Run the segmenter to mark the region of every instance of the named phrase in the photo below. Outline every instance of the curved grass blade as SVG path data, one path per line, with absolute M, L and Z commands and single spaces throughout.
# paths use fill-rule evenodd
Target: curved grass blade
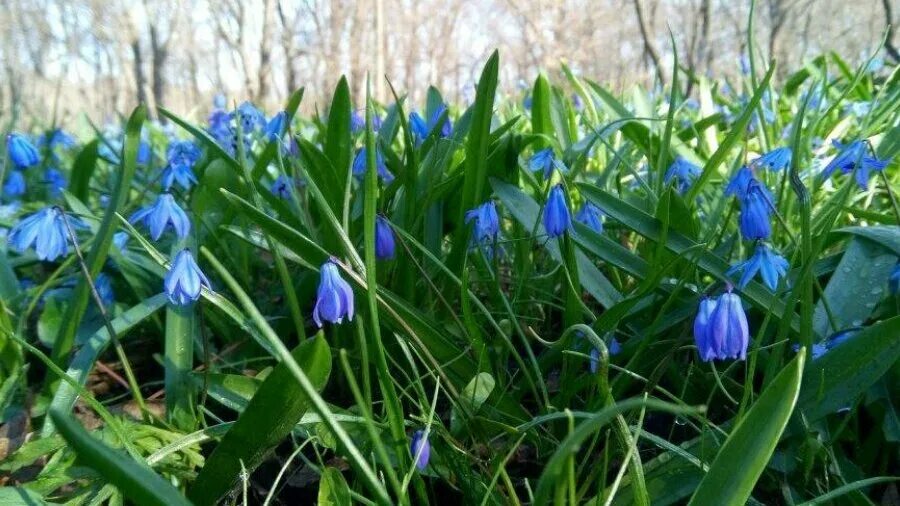
M 145 464 L 135 461 L 124 454 L 109 447 L 93 437 L 70 416 L 54 409 L 49 414 L 60 433 L 82 462 L 96 471 L 110 483 L 116 486 L 130 501 L 140 505 L 155 506 L 190 506 L 190 502 L 186 499 L 170 484 Z

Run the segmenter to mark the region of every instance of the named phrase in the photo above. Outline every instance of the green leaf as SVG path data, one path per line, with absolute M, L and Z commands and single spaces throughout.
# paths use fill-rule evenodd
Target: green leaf
M 495 380 L 489 373 L 483 372 L 476 375 L 463 391 L 461 400 L 468 403 L 472 413 L 476 413 L 481 406 L 488 398 L 492 392 L 495 386 Z
M 864 237 L 881 245 L 894 252 L 894 254 L 900 256 L 900 226 L 856 226 L 852 227 L 847 227 L 835 230 L 835 232 L 852 234 L 857 236 Z
M 352 142 L 350 121 L 351 113 L 351 101 L 349 88 L 346 78 L 342 76 L 335 90 L 328 116 L 328 122 L 327 133 L 324 145 L 324 151 L 326 156 L 330 161 L 336 175 L 338 186 L 332 189 L 332 193 L 342 197 L 350 179 L 351 169 L 350 164 L 352 153 Z M 343 208 L 343 199 L 332 202 L 328 199 L 336 213 Z
M 897 262 L 897 255 L 878 244 L 862 238 L 854 238 L 850 243 L 835 271 L 824 290 L 823 298 L 816 303 L 813 321 L 815 333 L 821 337 L 853 326 L 859 326 L 869 318 L 878 302 L 883 298 L 887 289 L 887 280 Z
M 204 145 L 205 145 L 209 153 L 224 160 L 236 173 L 241 174 L 241 169 L 240 164 L 220 146 L 218 142 L 214 139 L 205 131 L 196 127 L 189 122 L 163 107 L 159 106 L 158 110 L 162 115 L 168 118 L 178 125 L 186 130 Z
M 59 504 L 45 501 L 40 494 L 24 487 L 0 487 L 0 505 L 7 506 L 37 506 Z
M 333 467 L 328 467 L 322 472 L 318 495 L 318 506 L 347 506 L 351 504 L 350 489 L 341 472 L 337 469 Z
M 96 471 L 132 502 L 140 505 L 157 506 L 190 506 L 190 502 L 183 497 L 176 489 L 144 463 L 135 461 L 121 451 L 112 449 L 90 435 L 70 415 L 51 409 L 50 416 L 60 433 L 77 455 L 79 460 Z
M 189 492 L 189 497 L 198 505 L 213 505 L 235 485 L 241 473 L 242 465 L 250 472 L 260 465 L 271 450 L 285 438 L 302 416 L 310 407 L 310 401 L 301 388 L 286 364 L 282 362 L 278 364 L 262 383 L 241 415 L 209 457 Z M 307 375 L 317 390 L 322 390 L 331 372 L 331 352 L 321 333 L 316 337 L 301 344 L 291 354 Z
M 551 90 L 550 85 L 547 79 L 543 74 L 539 74 L 533 86 L 532 99 L 532 116 L 531 120 L 533 133 L 547 138 L 540 138 L 536 143 L 536 149 L 547 147 L 551 143 L 546 139 L 554 139 L 553 126 L 551 122 L 550 103 Z
M 71 175 L 71 180 L 67 190 L 82 202 L 88 198 L 89 184 L 97 163 L 99 150 L 99 139 L 95 139 L 84 146 L 75 159 L 72 166 Z
M 756 483 L 771 457 L 796 405 L 803 376 L 803 367 L 806 354 L 801 351 L 779 374 L 765 390 L 728 437 L 690 501 L 689 506 L 722 506 L 726 505 L 741 506 L 747 502 Z

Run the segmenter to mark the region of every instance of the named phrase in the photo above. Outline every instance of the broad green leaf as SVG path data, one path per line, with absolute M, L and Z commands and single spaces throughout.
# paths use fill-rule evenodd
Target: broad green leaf
M 95 139 L 84 146 L 76 157 L 71 170 L 71 180 L 67 190 L 82 202 L 87 200 L 90 181 L 95 169 L 98 158 L 99 146 L 99 140 Z
M 536 150 L 552 144 L 546 139 L 554 139 L 553 128 L 550 113 L 550 102 L 551 90 L 550 85 L 546 78 L 543 74 L 539 74 L 534 83 L 532 94 L 532 110 L 531 124 L 533 133 L 547 138 L 540 138 L 536 143 Z
M 132 502 L 144 506 L 188 506 L 192 504 L 180 494 L 176 489 L 144 463 L 136 461 L 124 453 L 109 447 L 89 434 L 78 422 L 67 413 L 51 410 L 50 415 L 54 424 L 82 463 L 95 470 Z
M 209 457 L 189 491 L 189 496 L 197 505 L 213 505 L 231 489 L 241 474 L 242 464 L 250 473 L 261 464 L 270 451 L 282 441 L 310 407 L 310 401 L 284 362 L 278 364 L 262 383 L 241 415 Z M 331 352 L 321 333 L 316 337 L 300 345 L 292 352 L 292 356 L 307 375 L 317 390 L 321 390 L 327 382 L 331 368 Z
M 321 476 L 318 495 L 318 506 L 349 506 L 351 502 L 350 490 L 340 470 L 333 467 L 326 467 Z
M 324 145 L 324 151 L 334 170 L 338 185 L 331 193 L 342 197 L 345 188 L 349 183 L 351 169 L 352 145 L 350 118 L 351 118 L 351 102 L 349 86 L 345 77 L 342 76 L 335 90 L 328 116 L 327 134 Z M 343 198 L 331 203 L 335 212 L 343 208 Z
M 786 366 L 760 396 L 731 432 L 690 501 L 689 506 L 722 506 L 726 505 L 741 506 L 746 504 L 757 481 L 765 469 L 794 410 L 800 390 L 806 353 L 801 352 Z
M 0 505 L 7 506 L 34 506 L 53 505 L 58 503 L 45 501 L 41 494 L 24 487 L 0 487 Z
M 495 386 L 495 380 L 489 373 L 483 372 L 475 376 L 464 389 L 462 399 L 469 404 L 472 412 L 475 413 L 488 398 L 491 394 Z
M 900 226 L 856 226 L 852 227 L 847 227 L 835 230 L 835 232 L 852 234 L 858 236 L 864 237 L 881 245 L 894 252 L 895 255 L 900 256 Z

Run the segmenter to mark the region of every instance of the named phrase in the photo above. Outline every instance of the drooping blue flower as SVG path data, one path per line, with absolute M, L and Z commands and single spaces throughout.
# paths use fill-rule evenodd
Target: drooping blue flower
M 381 216 L 377 216 L 375 225 L 375 250 L 376 258 L 380 260 L 386 260 L 394 258 L 395 254 L 395 240 L 394 233 L 391 226 L 385 218 Z
M 821 178 L 827 179 L 838 169 L 847 174 L 856 169 L 856 182 L 862 190 L 867 189 L 870 172 L 883 170 L 891 160 L 880 160 L 876 157 L 867 155 L 868 142 L 863 140 L 857 140 L 845 145 L 833 140 L 832 145 L 841 151 L 822 169 Z
M 590 357 L 589 364 L 591 373 L 596 374 L 599 368 L 600 353 L 598 349 L 592 346 L 589 357 Z M 607 347 L 609 356 L 613 356 L 618 355 L 621 351 L 621 346 L 617 339 L 614 336 Z
M 167 163 L 170 165 L 186 167 L 192 169 L 196 163 L 201 158 L 202 153 L 199 147 L 192 141 L 182 140 L 184 141 L 174 141 L 169 144 L 166 151 Z
M 53 168 L 49 168 L 45 171 L 44 180 L 48 187 L 49 194 L 54 198 L 60 196 L 62 192 L 67 186 L 67 180 L 60 170 Z
M 524 109 L 530 111 L 532 107 L 533 101 L 532 95 L 528 95 L 523 98 L 522 103 Z
M 365 129 L 365 118 L 355 110 L 351 112 L 350 121 L 351 132 L 355 135 Z
M 761 243 L 756 246 L 755 253 L 748 259 L 731 267 L 725 274 L 731 276 L 739 272 L 743 272 L 737 286 L 742 289 L 759 273 L 763 282 L 770 290 L 775 291 L 777 287 L 779 279 L 785 275 L 789 266 L 788 261 L 782 256 L 778 254 L 765 244 Z
M 550 191 L 544 211 L 543 218 L 543 223 L 549 237 L 553 238 L 561 236 L 571 229 L 572 225 L 564 188 L 561 184 L 556 184 Z
M 366 169 L 366 155 L 367 151 L 365 147 L 361 147 L 357 152 L 352 165 L 352 173 L 356 176 L 361 178 L 365 175 Z M 378 175 L 385 184 L 389 184 L 394 178 L 393 174 L 388 171 L 381 150 L 376 148 L 376 170 Z
M 585 224 L 589 228 L 598 233 L 602 233 L 603 229 L 603 221 L 602 219 L 603 213 L 601 209 L 590 201 L 585 201 L 578 213 L 576 215 L 576 220 L 581 223 Z
M 495 203 L 492 201 L 488 201 L 475 208 L 467 211 L 465 215 L 465 224 L 473 223 L 473 244 L 481 245 L 490 256 L 491 251 L 488 247 L 494 245 L 499 237 L 500 229 L 499 217 L 497 212 Z
M 198 300 L 203 287 L 210 288 L 210 282 L 200 269 L 189 249 L 183 249 L 176 256 L 164 280 L 164 287 L 168 300 L 175 306 L 187 306 Z
M 12 133 L 7 136 L 7 151 L 10 159 L 17 168 L 27 168 L 38 164 L 40 160 L 38 151 L 25 135 L 17 133 Z
M 412 456 L 415 460 L 415 466 L 419 471 L 423 471 L 427 466 L 430 459 L 430 444 L 423 430 L 418 430 L 413 433 L 411 440 L 410 451 Z
M 668 169 L 664 177 L 664 182 L 668 184 L 675 179 L 676 189 L 680 194 L 684 194 L 693 182 L 701 173 L 701 168 L 682 157 L 678 156 Z
M 766 153 L 755 160 L 750 164 L 756 167 L 764 167 L 774 171 L 780 171 L 790 166 L 792 155 L 792 150 L 788 147 L 780 147 Z
M 117 232 L 113 235 L 112 242 L 120 252 L 125 253 L 128 241 L 130 237 L 127 232 Z
M 561 173 L 567 171 L 566 166 L 559 160 L 556 157 L 553 149 L 548 147 L 538 151 L 529 158 L 528 165 L 529 169 L 533 172 L 542 171 L 544 179 L 549 179 L 552 174 L 554 169 L 559 169 Z
M 573 107 L 576 111 L 581 112 L 584 108 L 584 103 L 580 95 L 576 93 L 572 93 L 572 101 Z
M 769 204 L 774 208 L 774 197 L 771 193 L 755 176 L 753 169 L 743 165 L 731 179 L 726 187 L 725 192 L 725 196 L 734 196 L 740 200 L 746 196 L 751 182 L 755 183 Z
M 702 361 L 733 359 L 745 360 L 747 347 L 749 342 L 749 328 L 740 297 L 732 292 L 729 286 L 729 291 L 722 295 L 718 300 L 706 299 L 702 300 L 694 324 L 694 333 L 700 356 Z
M 214 137 L 226 130 L 230 129 L 231 115 L 223 108 L 213 109 L 208 119 L 210 133 L 211 131 Z
M 613 337 L 610 342 L 608 347 L 610 356 L 618 355 L 621 351 L 621 345 L 617 339 Z
M 383 121 L 380 115 L 374 112 L 372 118 L 373 130 L 377 132 L 381 128 Z
M 172 186 L 176 183 L 185 190 L 189 190 L 197 181 L 192 169 L 192 165 L 177 164 L 169 163 L 163 171 L 161 179 L 163 189 L 167 191 L 171 190 Z
M 3 183 L 3 192 L 7 197 L 14 198 L 22 196 L 26 191 L 26 181 L 23 173 L 19 170 L 10 170 L 7 176 L 7 180 Z
M 439 136 L 443 138 L 449 137 L 452 133 L 452 125 L 446 105 L 442 103 L 440 106 L 435 109 L 428 121 L 428 131 L 430 132 L 438 128 Z M 439 126 L 437 122 L 441 121 L 441 117 L 447 111 L 447 116 Z
M 321 329 L 324 320 L 332 323 L 341 324 L 346 316 L 348 321 L 352 321 L 354 313 L 354 296 L 350 285 L 341 277 L 337 266 L 330 260 L 323 264 L 321 268 L 320 282 L 317 292 L 317 298 L 313 313 L 313 320 Z
M 280 174 L 271 185 L 270 190 L 272 194 L 282 199 L 289 199 L 291 196 L 291 190 L 293 186 L 293 178 L 284 174 Z
M 888 280 L 889 290 L 892 295 L 897 295 L 900 291 L 900 262 L 894 268 L 891 273 Z
M 250 134 L 264 127 L 266 123 L 264 114 L 249 101 L 244 101 L 234 112 L 234 116 L 240 123 L 242 131 L 245 135 Z
M 67 239 L 68 235 L 61 209 L 54 207 L 47 207 L 20 220 L 11 230 L 8 237 L 8 243 L 12 248 L 20 253 L 33 246 L 38 259 L 52 261 L 68 253 Z
M 56 128 L 41 136 L 39 140 L 39 145 L 43 146 L 52 151 L 57 148 L 68 149 L 74 148 L 77 144 L 75 139 L 61 128 Z
M 161 193 L 153 205 L 144 208 L 134 213 L 130 219 L 130 223 L 143 223 L 149 230 L 153 241 L 159 240 L 167 225 L 171 225 L 178 237 L 183 239 L 188 236 L 191 226 L 188 216 L 176 202 L 170 193 Z
M 94 280 L 94 287 L 99 295 L 104 308 L 109 308 L 115 304 L 115 298 L 110 277 L 105 273 L 100 273 Z
M 267 138 L 271 141 L 281 138 L 281 137 L 287 128 L 288 124 L 288 117 L 286 111 L 280 111 L 271 118 L 265 127 L 264 133 Z
M 145 141 L 142 140 L 139 144 L 136 159 L 137 163 L 142 165 L 146 165 L 150 163 L 153 156 L 153 153 L 151 145 Z
M 740 231 L 746 240 L 755 240 L 768 239 L 771 234 L 771 227 L 770 222 L 771 210 L 770 203 L 759 183 L 755 181 L 751 181 L 744 196 L 741 200 L 741 210 L 739 220 Z
M 413 136 L 417 145 L 421 144 L 428 135 L 428 127 L 423 117 L 418 112 L 414 111 L 409 114 L 409 126 Z

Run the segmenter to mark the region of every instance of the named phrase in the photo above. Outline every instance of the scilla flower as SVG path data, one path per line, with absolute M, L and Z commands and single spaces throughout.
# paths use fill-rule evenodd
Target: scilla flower
M 282 199 L 289 199 L 291 195 L 291 188 L 293 185 L 293 179 L 292 177 L 282 174 L 275 179 L 270 188 L 272 194 Z
M 48 186 L 49 194 L 53 197 L 58 197 L 67 186 L 67 181 L 62 172 L 55 168 L 48 168 L 45 172 L 44 181 Z
M 9 245 L 15 250 L 21 253 L 33 245 L 38 259 L 51 261 L 68 254 L 67 237 L 67 231 L 62 213 L 57 207 L 47 207 L 23 219 L 11 229 L 8 238 Z
M 900 262 L 894 268 L 890 275 L 888 280 L 889 290 L 892 295 L 897 295 L 900 291 Z
M 786 168 L 790 165 L 792 157 L 792 150 L 788 147 L 780 147 L 769 152 L 754 160 L 751 164 L 755 167 L 764 167 L 774 171 L 780 171 Z
M 681 194 L 685 193 L 692 183 L 701 173 L 701 168 L 680 156 L 679 155 L 668 169 L 664 178 L 664 182 L 668 184 L 675 179 L 677 191 Z
M 839 169 L 846 174 L 853 172 L 856 168 L 856 181 L 860 188 L 864 190 L 867 189 L 868 181 L 871 171 L 882 171 L 887 165 L 890 160 L 880 160 L 873 156 L 867 156 L 867 142 L 862 140 L 858 140 L 846 145 L 833 140 L 833 146 L 841 150 L 825 167 L 821 173 L 821 177 L 825 179 L 831 176 L 835 170 Z
M 528 161 L 529 170 L 533 172 L 542 171 L 544 179 L 549 179 L 555 169 L 559 169 L 561 173 L 568 171 L 563 163 L 557 159 L 552 148 L 546 148 L 536 152 Z
M 359 149 L 352 163 L 352 172 L 354 176 L 361 177 L 365 176 L 367 149 L 364 147 Z M 383 155 L 379 149 L 376 149 L 376 170 L 378 175 L 386 185 L 394 179 L 394 175 L 389 172 L 385 164 Z
M 174 183 L 178 183 L 183 189 L 188 190 L 192 185 L 198 183 L 193 172 L 193 168 L 201 156 L 201 151 L 193 142 L 187 141 L 175 141 L 170 143 L 167 149 L 167 165 L 162 176 L 162 182 L 164 190 L 169 190 Z
M 158 240 L 163 233 L 167 225 L 171 225 L 179 238 L 184 238 L 188 236 L 191 227 L 190 222 L 186 214 L 169 193 L 161 193 L 153 205 L 143 208 L 132 215 L 130 219 L 130 223 L 137 223 L 142 222 L 149 230 L 153 240 Z
M 418 430 L 413 433 L 411 440 L 410 451 L 412 456 L 415 460 L 415 466 L 419 471 L 423 471 L 427 466 L 430 459 L 430 444 L 423 430 Z
M 240 123 L 243 134 L 249 134 L 264 127 L 266 123 L 265 117 L 262 112 L 251 103 L 247 101 L 240 104 L 233 114 Z
M 395 254 L 395 239 L 393 230 L 387 220 L 381 216 L 377 216 L 375 224 L 375 251 L 376 257 L 380 260 L 386 260 L 394 258 Z
M 355 110 L 351 112 L 350 121 L 350 126 L 352 134 L 357 134 L 365 128 L 365 118 Z
M 110 277 L 104 273 L 100 273 L 94 280 L 94 287 L 99 295 L 104 308 L 109 308 L 115 304 L 115 298 Z
M 38 151 L 24 135 L 16 133 L 12 133 L 7 136 L 7 151 L 10 159 L 17 168 L 27 168 L 38 164 L 40 160 Z
M 736 264 L 727 271 L 726 275 L 730 276 L 741 271 L 742 275 L 737 285 L 742 290 L 758 272 L 764 283 L 770 290 L 774 291 L 777 287 L 779 279 L 785 275 L 789 266 L 786 259 L 772 250 L 771 248 L 761 243 L 756 246 L 756 252 L 746 261 Z
M 725 196 L 734 196 L 740 200 L 746 196 L 751 182 L 756 183 L 759 189 L 766 198 L 769 203 L 774 207 L 774 197 L 764 185 L 757 180 L 752 169 L 746 166 L 742 166 L 738 171 L 731 179 L 726 187 L 725 192 Z
M 493 254 L 493 249 L 491 246 L 495 245 L 500 235 L 500 222 L 494 201 L 487 201 L 487 202 L 473 209 L 467 211 L 465 215 L 465 224 L 473 223 L 473 228 L 472 245 L 479 245 L 488 258 L 492 258 Z
M 184 249 L 177 254 L 164 280 L 164 286 L 167 297 L 172 304 L 179 306 L 187 306 L 199 299 L 202 287 L 210 288 L 209 279 L 202 273 L 189 249 Z
M 346 315 L 348 321 L 352 321 L 354 312 L 354 297 L 350 285 L 341 277 L 337 266 L 330 259 L 321 266 L 320 283 L 317 292 L 317 298 L 313 313 L 313 319 L 319 327 L 323 327 L 323 320 L 333 323 L 340 324 Z
M 771 212 L 770 203 L 758 182 L 751 181 L 745 195 L 741 200 L 741 210 L 739 220 L 740 230 L 743 236 L 747 240 L 752 240 L 767 239 L 771 234 L 770 216 Z
M 566 199 L 565 191 L 561 184 L 556 184 L 550 191 L 544 211 L 543 218 L 543 223 L 549 237 L 553 238 L 558 237 L 566 233 L 572 227 L 571 218 Z
M 285 131 L 288 125 L 288 117 L 286 111 L 280 111 L 272 117 L 266 125 L 264 131 L 264 133 L 269 140 L 273 141 L 280 138 Z
M 702 300 L 694 323 L 694 335 L 700 356 L 703 361 L 733 359 L 745 360 L 747 347 L 749 342 L 749 328 L 740 297 L 731 292 L 730 285 L 728 291 L 717 300 L 709 299 Z
M 26 189 L 26 183 L 25 178 L 22 172 L 18 170 L 12 170 L 8 173 L 6 182 L 3 185 L 3 191 L 4 195 L 13 198 L 19 197 L 25 193 Z
M 598 233 L 602 233 L 603 229 L 603 223 L 602 219 L 603 213 L 598 206 L 587 200 L 576 215 L 576 220 L 581 223 L 585 224 L 589 228 Z
M 417 112 L 413 111 L 409 116 L 409 126 L 413 136 L 417 145 L 421 144 L 428 135 L 429 130 L 423 117 Z

